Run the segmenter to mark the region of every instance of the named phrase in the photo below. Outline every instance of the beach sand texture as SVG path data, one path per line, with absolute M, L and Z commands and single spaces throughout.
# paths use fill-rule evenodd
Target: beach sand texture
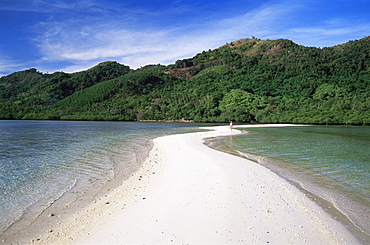
M 357 240 L 338 222 L 292 185 L 269 170 L 251 161 L 211 149 L 203 144 L 203 138 L 241 133 L 236 128 L 231 132 L 228 126 L 212 127 L 213 131 L 166 136 L 154 139 L 154 146 L 142 167 L 119 187 L 58 224 L 53 226 L 32 244 L 239 244 L 358 244 Z

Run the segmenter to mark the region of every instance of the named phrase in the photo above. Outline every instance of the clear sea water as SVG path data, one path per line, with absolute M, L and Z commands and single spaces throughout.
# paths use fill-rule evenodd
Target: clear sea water
M 106 188 L 112 187 L 115 180 L 119 181 L 128 176 L 137 169 L 150 148 L 150 139 L 167 134 L 191 132 L 196 130 L 197 124 L 165 123 L 95 122 L 47 121 L 0 121 L 0 234 L 10 227 L 18 226 L 16 230 L 26 226 L 43 213 L 45 209 L 63 199 L 63 203 L 88 202 Z
M 340 126 L 300 126 L 296 127 L 285 127 L 253 128 L 243 129 L 248 133 L 240 136 L 225 137 L 212 142 L 213 147 L 238 154 L 258 162 L 292 183 L 305 192 L 354 232 L 365 243 L 370 243 L 369 237 L 370 231 L 370 127 Z
M 209 126 L 204 124 L 158 123 L 100 122 L 36 121 L 0 121 L 0 234 L 10 226 L 19 229 L 41 216 L 45 210 L 53 208 L 58 203 L 76 204 L 75 208 L 92 200 L 108 189 L 112 188 L 138 168 L 151 146 L 149 140 L 162 135 L 198 131 L 198 126 Z M 219 138 L 212 141 L 213 147 L 234 153 L 259 162 L 295 185 L 351 229 L 365 244 L 370 243 L 369 236 L 365 233 L 370 233 L 370 127 L 330 126 L 310 126 L 306 127 L 262 128 L 248 128 L 245 135 Z

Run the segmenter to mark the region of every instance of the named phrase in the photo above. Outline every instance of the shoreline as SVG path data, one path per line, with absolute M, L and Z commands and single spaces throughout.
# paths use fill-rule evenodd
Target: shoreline
M 299 243 L 332 244 L 359 243 L 347 229 L 295 187 L 266 168 L 248 160 L 212 149 L 202 143 L 205 138 L 221 136 L 235 135 L 240 132 L 236 129 L 231 133 L 227 126 L 205 127 L 213 131 L 164 136 L 156 139 L 147 159 L 141 167 L 119 186 L 69 217 L 43 231 L 41 236 L 19 242 L 24 243 L 47 244 L 69 244 L 168 243 L 196 243 L 223 244 L 228 242 L 235 243 L 273 243 L 278 244 Z
M 31 242 L 38 241 L 40 236 L 47 232 L 52 232 L 53 228 L 64 222 L 73 214 L 84 208 L 91 203 L 103 197 L 113 189 L 117 188 L 134 173 L 138 170 L 148 156 L 153 145 L 152 141 L 154 137 L 150 136 L 141 141 L 141 143 L 135 145 L 135 151 L 132 150 L 133 146 L 128 147 L 128 153 L 125 157 L 119 156 L 119 159 L 110 159 L 113 163 L 111 171 L 104 175 L 98 176 L 75 180 L 74 183 L 66 188 L 64 192 L 47 202 L 40 204 L 39 203 L 33 204 L 24 211 L 18 218 L 13 220 L 4 230 L 0 232 L 0 244 L 27 244 Z
M 306 172 L 307 170 L 299 166 L 293 165 L 288 162 L 281 161 L 264 156 L 256 155 L 234 149 L 223 141 L 229 141 L 224 137 L 207 138 L 205 144 L 211 148 L 219 151 L 238 156 L 257 163 L 262 166 L 270 170 L 294 186 L 300 191 L 306 195 L 312 200 L 343 225 L 362 243 L 366 244 L 370 241 L 370 237 L 367 222 L 367 207 L 369 206 L 364 203 L 365 201 L 361 195 L 354 196 L 355 194 L 351 193 L 352 197 L 348 195 L 348 189 L 333 180 L 328 181 L 325 177 L 311 174 Z M 240 125 L 239 129 L 246 129 L 245 133 L 247 134 L 249 126 L 244 126 Z M 336 191 L 336 196 L 342 199 L 333 199 L 333 191 Z M 307 125 L 298 125 L 302 127 Z M 332 189 L 334 185 L 336 189 Z

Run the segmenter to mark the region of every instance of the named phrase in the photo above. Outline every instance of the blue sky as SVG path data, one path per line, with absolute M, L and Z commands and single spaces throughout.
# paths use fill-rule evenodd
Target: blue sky
M 148 64 L 172 64 L 178 59 L 189 58 L 204 50 L 213 49 L 233 41 L 254 36 L 263 39 L 272 39 L 285 38 L 306 46 L 325 47 L 343 43 L 370 35 L 370 0 L 212 0 L 176 0 L 172 1 L 110 0 L 0 0 L 0 76 L 26 69 L 35 68 L 44 73 L 57 71 L 72 72 L 85 70 L 103 61 L 116 61 L 135 69 Z

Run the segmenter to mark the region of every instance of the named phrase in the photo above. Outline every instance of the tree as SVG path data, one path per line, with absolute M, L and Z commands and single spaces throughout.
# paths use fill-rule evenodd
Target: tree
M 256 120 L 255 116 L 258 110 L 265 107 L 265 101 L 259 96 L 245 91 L 240 89 L 233 89 L 228 93 L 226 94 L 220 103 L 219 107 L 221 111 L 223 118 L 228 121 L 231 120 L 243 122 L 248 122 Z

